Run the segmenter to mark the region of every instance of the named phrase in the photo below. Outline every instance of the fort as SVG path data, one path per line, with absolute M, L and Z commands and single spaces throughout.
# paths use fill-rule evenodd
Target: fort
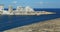
M 56 14 L 54 12 L 50 12 L 44 11 L 34 11 L 33 8 L 32 8 L 29 6 L 25 7 L 25 8 L 21 6 L 17 6 L 16 10 L 13 10 L 12 6 L 10 5 L 9 4 L 8 11 L 4 10 L 4 5 L 0 5 L 0 15 L 37 15 L 48 14 Z

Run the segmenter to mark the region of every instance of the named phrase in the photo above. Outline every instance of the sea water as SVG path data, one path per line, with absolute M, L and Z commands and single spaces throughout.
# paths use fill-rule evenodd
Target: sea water
M 47 20 L 58 18 L 60 18 L 59 10 L 54 10 L 56 11 L 49 9 L 51 10 L 48 9 L 44 9 L 47 11 L 56 12 L 57 14 L 44 15 L 35 16 L 37 15 L 33 16 L 25 16 L 27 15 L 24 16 L 20 15 L 22 16 L 17 15 L 19 16 L 13 15 L 14 16 L 4 15 L 0 15 L 0 31 L 2 31 L 10 29 L 17 27 L 18 27 L 31 24 L 34 23 L 41 22 Z M 43 8 L 42 10 L 44 10 Z M 35 10 L 36 10 L 36 9 L 35 8 Z M 40 8 L 40 10 L 41 10 L 41 9 Z M 58 11 L 58 12 L 57 13 L 57 11 Z

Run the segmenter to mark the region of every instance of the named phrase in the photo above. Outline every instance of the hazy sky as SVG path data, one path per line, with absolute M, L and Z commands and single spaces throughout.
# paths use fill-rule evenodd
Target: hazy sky
M 8 6 L 8 5 L 12 5 L 15 9 L 16 7 L 17 6 L 21 6 L 25 7 L 26 6 L 30 6 L 34 8 L 60 8 L 60 0 L 0 0 L 0 4 L 4 4 L 6 9 Z

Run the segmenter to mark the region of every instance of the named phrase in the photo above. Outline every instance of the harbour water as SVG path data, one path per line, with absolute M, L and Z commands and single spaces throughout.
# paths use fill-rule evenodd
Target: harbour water
M 46 15 L 34 16 L 21 16 L 17 15 L 19 16 L 14 15 L 12 16 L 4 15 L 0 15 L 0 31 L 8 30 L 9 29 L 22 26 L 34 23 L 41 22 L 47 20 L 58 18 L 60 18 L 59 10 L 56 10 L 51 12 L 56 12 L 58 13 L 56 14 Z M 50 11 L 52 10 L 47 10 Z M 57 11 L 58 11 L 59 12 L 57 12 Z

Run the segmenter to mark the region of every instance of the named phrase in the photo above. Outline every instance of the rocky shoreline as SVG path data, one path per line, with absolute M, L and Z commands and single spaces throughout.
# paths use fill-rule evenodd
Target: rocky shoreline
M 28 25 L 16 28 L 14 28 L 9 30 L 3 31 L 6 32 L 60 32 L 60 18 L 56 18 L 58 19 L 54 19 L 41 22 Z

